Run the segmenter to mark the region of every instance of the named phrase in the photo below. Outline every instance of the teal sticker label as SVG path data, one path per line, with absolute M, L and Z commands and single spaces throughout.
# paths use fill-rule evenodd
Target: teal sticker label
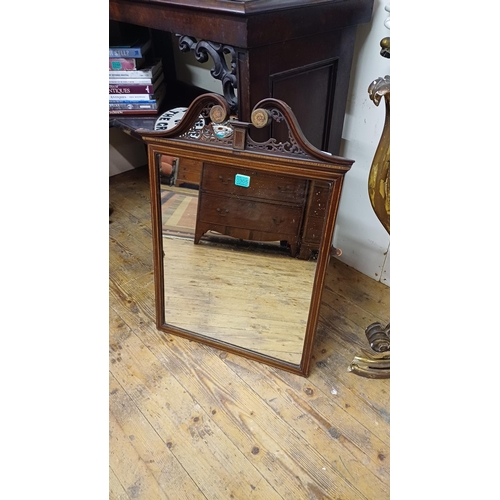
M 250 185 L 250 176 L 245 175 L 241 174 L 236 174 L 235 177 L 235 185 L 248 188 Z
M 115 70 L 120 70 L 122 69 L 122 65 L 120 61 L 112 61 L 111 64 L 112 69 Z

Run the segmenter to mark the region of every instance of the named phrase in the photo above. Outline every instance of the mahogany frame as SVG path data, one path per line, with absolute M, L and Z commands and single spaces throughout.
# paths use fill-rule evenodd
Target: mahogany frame
M 255 106 L 252 115 L 252 124 L 231 119 L 230 123 L 234 131 L 230 138 L 217 138 L 210 123 L 225 123 L 231 111 L 228 104 L 219 94 L 204 94 L 194 100 L 178 125 L 169 130 L 157 131 L 140 129 L 136 132 L 147 145 L 150 181 L 156 316 L 156 326 L 159 331 L 176 335 L 201 343 L 306 377 L 309 375 L 314 338 L 317 327 L 324 280 L 332 249 L 332 242 L 339 201 L 344 177 L 354 162 L 350 160 L 323 152 L 311 145 L 303 135 L 292 111 L 284 102 L 272 98 L 264 99 Z M 164 303 L 164 279 L 160 191 L 160 175 L 157 156 L 162 154 L 218 163 L 229 162 L 233 165 L 271 173 L 291 175 L 302 179 L 327 181 L 332 183 L 322 238 L 319 249 L 308 319 L 301 360 L 298 365 L 170 325 L 166 322 Z M 289 142 L 278 142 L 272 138 L 262 143 L 254 142 L 247 133 L 252 126 L 261 128 L 277 121 L 283 122 L 288 126 Z M 193 134 L 195 124 L 202 113 L 207 122 L 201 134 Z

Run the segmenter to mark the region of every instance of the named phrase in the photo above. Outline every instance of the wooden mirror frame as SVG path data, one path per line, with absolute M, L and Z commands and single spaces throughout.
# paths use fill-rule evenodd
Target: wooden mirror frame
M 139 129 L 135 132 L 147 145 L 150 180 L 156 315 L 156 326 L 159 331 L 176 335 L 307 377 L 309 373 L 313 344 L 318 321 L 321 298 L 327 266 L 333 249 L 332 242 L 339 201 L 344 177 L 354 162 L 350 160 L 323 152 L 311 145 L 303 135 L 292 111 L 286 103 L 273 98 L 263 99 L 252 110 L 252 123 L 229 120 L 230 110 L 228 103 L 218 94 L 204 94 L 193 101 L 179 123 L 169 130 L 156 131 Z M 295 364 L 170 325 L 165 320 L 165 292 L 161 212 L 159 155 L 194 158 L 204 162 L 233 165 L 239 167 L 274 174 L 281 174 L 311 181 L 326 181 L 332 184 L 324 221 L 323 233 L 319 246 L 311 300 L 303 348 L 300 364 Z M 270 127 L 271 134 L 275 126 L 283 128 L 283 123 L 288 129 L 288 141 L 279 142 L 272 137 L 263 143 L 252 140 L 250 133 L 252 127 L 261 128 Z M 212 124 L 229 124 L 234 131 L 230 137 L 221 138 L 215 135 Z M 205 118 L 206 123 L 201 132 L 194 128 L 201 115 Z

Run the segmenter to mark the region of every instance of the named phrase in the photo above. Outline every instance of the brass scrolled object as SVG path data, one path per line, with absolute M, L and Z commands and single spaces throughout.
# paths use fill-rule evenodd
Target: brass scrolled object
M 381 100 L 385 99 L 386 108 L 385 121 L 381 137 L 373 159 L 368 179 L 368 194 L 373 209 L 377 217 L 390 235 L 390 76 L 379 77 L 371 83 L 368 89 L 369 96 L 376 106 L 380 105 Z M 390 326 L 389 322 L 385 327 L 377 321 L 366 328 L 365 334 L 372 350 L 379 353 L 385 353 L 382 357 L 377 358 L 356 356 L 349 367 L 348 371 L 367 378 L 390 378 Z M 390 38 L 386 37 L 381 42 L 381 56 L 390 58 Z
M 356 356 L 348 367 L 348 371 L 367 378 L 377 379 L 390 378 L 390 359 L 389 355 L 385 355 L 379 358 Z
M 384 327 L 381 323 L 377 322 L 370 325 L 366 328 L 365 333 L 371 348 L 376 352 L 380 353 L 384 353 L 390 350 L 390 324 L 388 324 Z
M 390 37 L 385 37 L 385 38 L 381 40 L 380 44 L 381 48 L 380 54 L 384 57 L 386 58 L 390 58 Z
M 374 211 L 380 221 L 390 235 L 390 77 L 386 76 L 383 78 L 379 78 L 373 81 L 368 88 L 368 92 L 373 102 L 378 106 L 383 97 L 385 98 L 386 108 L 385 122 L 380 141 L 372 162 L 368 180 L 368 189 L 370 201 Z

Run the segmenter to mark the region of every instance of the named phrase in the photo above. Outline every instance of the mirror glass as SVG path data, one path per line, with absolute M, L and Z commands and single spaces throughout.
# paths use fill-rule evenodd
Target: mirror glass
M 315 277 L 317 252 L 321 240 L 331 183 L 314 181 L 295 177 L 187 158 L 157 154 L 156 159 L 160 173 L 161 222 L 162 232 L 165 321 L 167 325 L 202 337 L 206 337 L 299 366 L 301 361 Z M 231 134 L 230 130 L 221 130 L 219 134 Z

